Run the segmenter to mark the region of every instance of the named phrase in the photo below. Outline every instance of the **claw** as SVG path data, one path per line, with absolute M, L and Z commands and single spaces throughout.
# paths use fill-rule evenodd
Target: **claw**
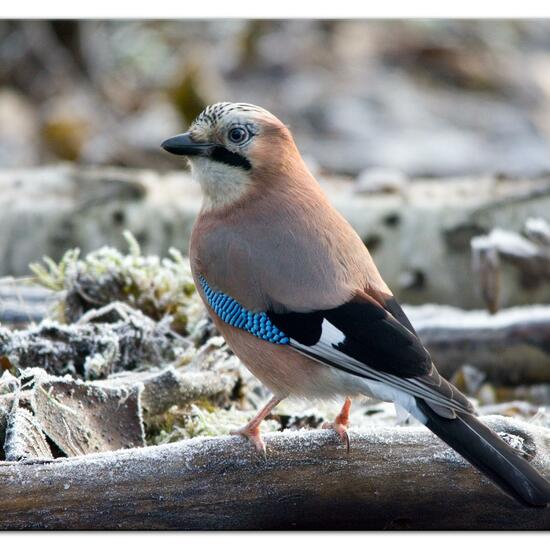
M 339 415 L 335 418 L 334 422 L 327 422 L 323 423 L 322 428 L 326 429 L 330 429 L 334 430 L 341 440 L 342 442 L 346 444 L 346 449 L 349 454 L 350 450 L 350 440 L 349 435 L 347 431 L 347 427 L 349 423 L 349 413 L 351 406 L 351 399 L 346 397 L 346 400 Z
M 349 435 L 346 428 L 346 425 L 340 423 L 334 422 L 326 422 L 322 424 L 322 429 L 332 429 L 339 437 L 344 444 L 345 442 L 347 452 L 350 453 L 350 440 Z
M 231 435 L 239 435 L 247 438 L 254 446 L 257 452 L 266 458 L 266 446 L 261 435 L 259 427 L 261 423 L 271 411 L 281 400 L 281 398 L 273 396 L 270 400 L 256 415 L 248 424 L 241 428 L 230 432 Z
M 261 435 L 259 428 L 251 429 L 247 426 L 245 426 L 237 430 L 233 430 L 229 433 L 232 435 L 239 435 L 248 439 L 254 446 L 257 452 L 266 458 L 266 446 L 264 441 Z

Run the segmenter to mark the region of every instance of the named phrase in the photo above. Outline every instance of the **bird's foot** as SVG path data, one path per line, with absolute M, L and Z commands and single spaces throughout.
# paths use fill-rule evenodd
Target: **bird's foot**
M 245 437 L 252 442 L 258 453 L 260 453 L 265 459 L 266 455 L 266 446 L 261 435 L 259 427 L 261 423 L 276 405 L 281 401 L 281 397 L 277 397 L 273 396 L 269 401 L 256 415 L 250 422 L 241 428 L 230 432 L 231 435 L 239 435 Z
M 346 400 L 339 415 L 335 418 L 334 422 L 326 422 L 322 424 L 322 429 L 332 429 L 338 435 L 342 442 L 346 445 L 346 449 L 349 454 L 350 450 L 350 439 L 347 430 L 349 423 L 349 414 L 351 406 L 351 399 L 346 397 Z
M 265 458 L 266 456 L 266 446 L 264 441 L 261 435 L 260 430 L 257 426 L 252 428 L 247 425 L 237 430 L 233 430 L 229 433 L 232 435 L 239 435 L 247 438 L 254 446 L 257 452 Z
M 346 446 L 346 449 L 349 454 L 350 450 L 350 440 L 346 425 L 340 423 L 334 422 L 327 422 L 323 423 L 322 428 L 325 429 L 331 429 L 336 432 L 339 437 Z

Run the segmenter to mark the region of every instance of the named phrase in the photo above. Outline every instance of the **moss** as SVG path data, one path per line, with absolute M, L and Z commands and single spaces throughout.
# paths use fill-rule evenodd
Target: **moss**
M 53 291 L 63 291 L 68 269 L 76 263 L 80 254 L 80 250 L 76 248 L 70 250 L 65 253 L 61 261 L 57 265 L 51 258 L 43 257 L 43 264 L 37 263 L 30 264 L 30 268 L 37 278 L 37 282 L 41 285 Z
M 254 413 L 250 411 L 241 411 L 234 407 L 227 409 L 219 409 L 204 399 L 184 409 L 173 407 L 164 414 L 150 421 L 147 427 L 146 436 L 148 445 L 158 445 L 200 436 L 214 436 L 229 435 L 231 431 L 240 428 L 248 422 Z M 262 423 L 262 432 L 273 432 L 281 429 L 280 423 L 275 420 L 267 420 Z
M 141 311 L 155 321 L 170 318 L 172 329 L 181 334 L 189 335 L 205 313 L 195 288 L 188 261 L 175 249 L 170 249 L 170 257 L 161 259 L 156 256 L 143 256 L 139 244 L 130 232 L 124 232 L 128 245 L 128 253 L 124 254 L 112 247 L 104 247 L 90 253 L 83 260 L 78 249 L 68 250 L 58 264 L 49 258 L 44 258 L 43 263 L 34 264 L 30 266 L 40 284 L 55 291 L 62 291 L 54 311 L 54 317 L 61 322 L 75 322 L 88 310 L 102 307 L 114 302 L 123 302 Z

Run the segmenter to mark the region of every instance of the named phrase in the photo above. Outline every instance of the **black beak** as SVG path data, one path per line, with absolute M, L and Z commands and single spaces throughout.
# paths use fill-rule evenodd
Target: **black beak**
M 184 133 L 165 140 L 161 145 L 161 147 L 168 152 L 176 155 L 195 156 L 199 156 L 208 155 L 213 149 L 215 145 L 208 143 L 194 142 L 189 133 Z

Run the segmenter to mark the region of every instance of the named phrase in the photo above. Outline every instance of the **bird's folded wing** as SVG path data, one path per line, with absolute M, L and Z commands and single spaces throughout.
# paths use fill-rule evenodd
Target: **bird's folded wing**
M 306 313 L 281 313 L 267 312 L 271 321 L 290 338 L 290 345 L 298 351 L 343 371 L 382 383 L 424 399 L 439 413 L 445 416 L 454 416 L 454 411 L 473 412 L 472 406 L 466 397 L 440 376 L 433 364 L 430 355 L 419 340 L 405 314 L 394 299 L 386 305 L 364 292 L 358 291 L 352 300 L 336 308 Z

